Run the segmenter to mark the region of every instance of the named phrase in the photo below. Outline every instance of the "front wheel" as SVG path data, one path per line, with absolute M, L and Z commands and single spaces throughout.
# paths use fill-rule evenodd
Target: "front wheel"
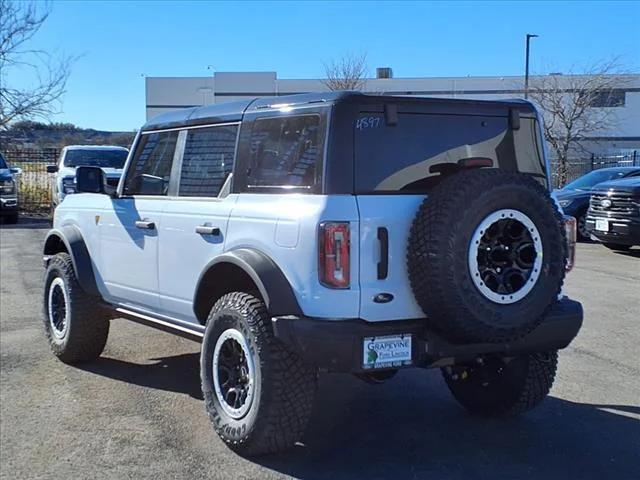
M 257 455 L 282 451 L 291 447 L 300 439 L 310 415 L 315 391 L 316 377 L 314 369 L 304 364 L 297 355 L 289 351 L 273 336 L 269 316 L 263 302 L 255 296 L 235 291 L 220 298 L 213 307 L 209 316 L 201 351 L 201 381 L 206 410 L 216 432 L 222 440 L 234 450 L 244 455 Z
M 508 359 L 496 358 L 483 359 L 482 363 L 442 368 L 444 379 L 456 400 L 472 413 L 487 416 L 514 416 L 525 412 L 537 406 L 548 394 L 552 386 L 557 368 L 557 351 L 535 354 Z
M 590 240 L 590 234 L 587 228 L 586 223 L 586 212 L 577 217 L 577 227 L 578 239 L 582 241 L 586 241 Z
M 96 302 L 96 298 L 85 293 L 77 281 L 71 257 L 66 253 L 58 253 L 49 262 L 45 276 L 44 301 L 43 317 L 45 333 L 51 349 L 60 360 L 66 363 L 79 363 L 93 360 L 100 356 L 105 346 L 109 331 L 109 316 L 106 310 Z

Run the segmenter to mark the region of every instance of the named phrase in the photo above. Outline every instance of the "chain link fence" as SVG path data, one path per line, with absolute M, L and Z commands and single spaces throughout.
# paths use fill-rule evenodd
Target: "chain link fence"
M 20 212 L 26 214 L 49 215 L 52 201 L 52 191 L 55 175 L 46 172 L 46 166 L 56 164 L 60 153 L 60 149 L 48 148 L 46 149 L 10 149 L 3 152 L 7 161 L 11 167 L 19 167 L 23 172 L 16 176 L 18 187 L 18 199 Z

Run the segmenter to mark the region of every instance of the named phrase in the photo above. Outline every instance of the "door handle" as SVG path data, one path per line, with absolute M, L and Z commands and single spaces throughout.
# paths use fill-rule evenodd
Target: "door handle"
M 377 266 L 377 279 L 386 279 L 388 275 L 389 257 L 389 249 L 388 230 L 384 227 L 379 227 L 377 233 L 378 238 L 380 245 L 380 260 Z
M 155 223 L 151 221 L 145 220 L 139 220 L 135 222 L 135 226 L 140 229 L 152 230 L 155 229 Z
M 204 235 L 208 235 L 219 236 L 221 233 L 219 228 L 217 227 L 212 226 L 208 225 L 198 225 L 195 230 L 197 234 Z

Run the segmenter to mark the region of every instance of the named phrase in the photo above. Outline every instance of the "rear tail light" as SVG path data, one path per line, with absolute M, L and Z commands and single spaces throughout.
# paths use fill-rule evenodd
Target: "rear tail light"
M 574 217 L 565 215 L 563 221 L 564 219 L 564 225 L 566 237 L 567 251 L 567 256 L 565 265 L 565 269 L 568 273 L 572 269 L 575 263 L 575 255 L 577 236 L 577 223 Z
M 319 225 L 319 277 L 320 283 L 330 288 L 346 289 L 350 287 L 350 224 L 347 222 L 326 222 Z

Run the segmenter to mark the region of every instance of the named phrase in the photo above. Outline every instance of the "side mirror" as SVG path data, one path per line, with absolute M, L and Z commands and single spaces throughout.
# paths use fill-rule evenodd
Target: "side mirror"
M 15 175 L 21 175 L 22 173 L 22 169 L 18 167 L 12 167 L 11 169 L 10 167 L 10 172 Z
M 54 173 L 58 172 L 58 166 L 56 165 L 47 165 L 46 168 L 46 172 L 49 173 Z
M 92 166 L 79 166 L 76 170 L 76 188 L 79 193 L 106 193 L 105 188 L 105 182 L 104 173 L 101 168 Z

